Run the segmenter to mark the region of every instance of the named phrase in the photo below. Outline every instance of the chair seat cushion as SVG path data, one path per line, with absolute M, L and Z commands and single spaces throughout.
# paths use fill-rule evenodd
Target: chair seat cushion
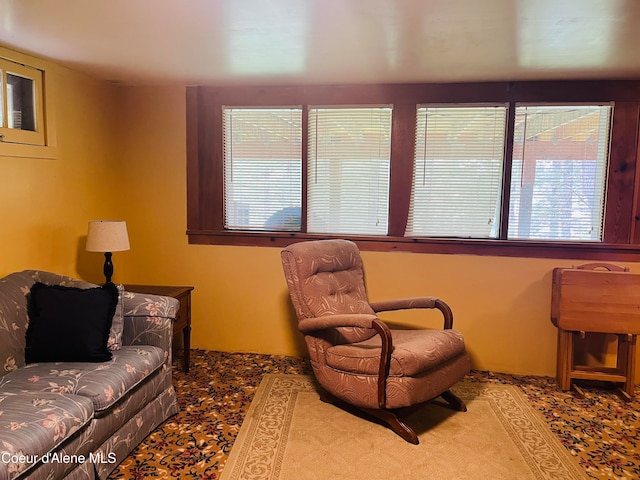
M 30 468 L 86 424 L 93 418 L 93 409 L 91 401 L 86 397 L 45 392 L 19 394 L 9 394 L 0 396 L 0 459 L 0 478 L 6 479 L 14 477 Z
M 390 376 L 418 376 L 428 371 L 438 367 L 465 353 L 464 339 L 461 333 L 455 330 L 392 330 L 393 346 L 390 368 Z M 355 374 L 370 375 L 378 375 L 381 350 L 381 337 L 378 335 L 359 343 L 330 346 L 326 352 L 326 362 L 329 367 L 341 371 Z
M 156 346 L 125 346 L 112 352 L 113 356 L 110 361 L 99 363 L 71 362 L 59 363 L 34 363 L 9 373 L 0 379 L 0 388 L 2 392 L 20 393 L 55 392 L 79 395 L 91 399 L 95 413 L 108 409 L 153 372 L 162 366 L 164 359 L 164 351 Z

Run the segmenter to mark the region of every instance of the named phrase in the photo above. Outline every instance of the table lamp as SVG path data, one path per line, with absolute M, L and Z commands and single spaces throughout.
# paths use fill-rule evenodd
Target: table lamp
M 86 246 L 86 250 L 92 252 L 104 252 L 105 260 L 103 271 L 106 278 L 106 283 L 111 283 L 111 278 L 113 274 L 112 252 L 129 250 L 130 246 L 127 229 L 125 221 L 117 220 L 97 220 L 89 222 Z

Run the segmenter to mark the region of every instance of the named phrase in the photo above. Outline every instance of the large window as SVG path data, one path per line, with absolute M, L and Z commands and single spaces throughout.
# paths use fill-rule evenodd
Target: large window
M 302 179 L 301 172 L 301 110 L 297 108 L 224 108 L 224 188 L 225 228 L 232 230 L 300 230 L 301 184 Z
M 411 203 L 406 235 L 413 237 L 449 237 L 498 238 L 504 151 L 505 130 L 507 107 L 503 106 L 454 106 L 450 107 L 434 106 L 418 106 Z
M 640 97 L 636 82 L 559 82 L 540 84 L 418 85 L 315 87 L 269 87 L 189 88 L 187 96 L 188 128 L 188 231 L 190 242 L 282 246 L 293 241 L 333 237 L 353 238 L 362 248 L 502 255 L 551 256 L 574 258 L 627 258 L 634 255 L 633 245 L 640 244 L 640 228 L 635 227 L 639 211 L 636 174 L 640 117 Z
M 601 241 L 603 232 L 605 191 L 610 130 L 611 106 L 583 105 L 557 106 L 531 106 L 517 105 L 515 115 L 514 144 L 508 238 L 589 241 Z
M 308 114 L 307 209 L 307 232 L 323 234 L 361 234 L 386 235 L 389 203 L 389 185 L 391 109 L 386 107 L 352 108 L 325 108 L 311 107 Z M 225 228 L 232 230 L 286 231 L 302 231 L 302 110 L 298 108 L 224 108 L 224 182 Z
M 311 108 L 309 114 L 307 232 L 323 234 L 355 234 L 386 235 L 388 223 L 391 119 L 391 107 L 367 107 L 363 108 Z

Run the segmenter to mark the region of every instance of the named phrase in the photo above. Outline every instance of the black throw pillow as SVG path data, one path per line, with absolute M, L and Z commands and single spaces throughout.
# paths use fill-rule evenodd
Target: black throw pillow
M 26 333 L 25 363 L 74 361 L 81 362 L 101 362 L 110 360 L 113 356 L 107 346 L 109 333 L 118 300 L 117 287 L 113 284 L 107 284 L 100 287 L 85 289 L 56 285 L 48 285 L 38 282 L 31 287 L 28 303 L 29 324 Z

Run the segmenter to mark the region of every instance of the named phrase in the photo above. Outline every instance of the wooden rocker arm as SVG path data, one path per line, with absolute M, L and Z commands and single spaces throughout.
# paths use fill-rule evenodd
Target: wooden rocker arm
M 375 312 L 390 311 L 408 309 L 416 309 L 435 308 L 441 311 L 444 319 L 444 329 L 451 329 L 453 326 L 453 314 L 451 309 L 445 301 L 435 297 L 413 297 L 407 298 L 375 302 L 371 302 L 370 305 Z
M 378 403 L 380 408 L 385 408 L 386 402 L 386 381 L 389 374 L 391 355 L 393 348 L 391 331 L 385 323 L 374 315 L 368 314 L 336 314 L 318 317 L 301 319 L 298 323 L 299 330 L 304 334 L 322 330 L 329 328 L 346 327 L 352 327 L 373 328 L 381 336 L 381 353 L 378 371 Z
M 380 409 L 386 409 L 386 381 L 389 375 L 391 356 L 393 348 L 392 337 L 389 327 L 382 321 L 376 318 L 373 322 L 372 326 L 381 337 L 381 353 L 378 374 L 378 404 Z

